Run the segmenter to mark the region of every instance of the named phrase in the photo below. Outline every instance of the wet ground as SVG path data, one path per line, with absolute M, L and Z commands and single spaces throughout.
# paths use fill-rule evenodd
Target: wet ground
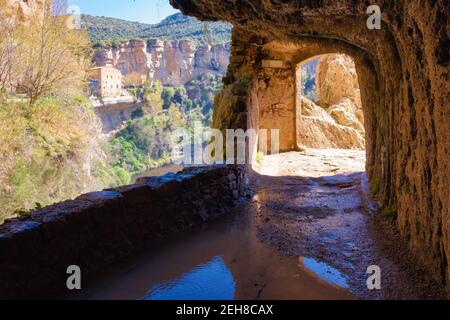
M 396 232 L 392 221 L 377 214 L 376 206 L 368 195 L 366 176 L 364 172 L 365 153 L 358 151 L 328 150 L 308 150 L 266 157 L 254 166 L 255 172 L 251 175 L 253 198 L 237 208 L 235 213 L 174 239 L 124 262 L 92 281 L 87 281 L 83 290 L 72 298 L 95 299 L 299 299 L 399 299 L 439 298 L 444 297 L 439 287 L 427 276 L 427 272 L 419 267 Z M 381 290 L 368 290 L 367 285 L 367 267 L 377 265 L 381 271 Z

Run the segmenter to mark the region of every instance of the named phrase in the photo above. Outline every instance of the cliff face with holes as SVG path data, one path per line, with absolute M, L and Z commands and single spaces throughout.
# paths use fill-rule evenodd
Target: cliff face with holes
M 163 85 L 176 86 L 183 85 L 189 81 L 195 79 L 199 76 L 208 72 L 212 73 L 225 74 L 229 63 L 230 48 L 229 44 L 220 44 L 212 46 L 198 46 L 193 42 L 187 40 L 173 41 L 152 40 L 148 41 L 133 40 L 122 45 L 118 48 L 99 49 L 95 52 L 94 61 L 97 66 L 103 66 L 110 62 L 115 67 L 120 70 L 125 77 L 130 76 L 152 81 L 160 81 Z
M 345 53 L 354 59 L 359 78 L 367 144 L 367 169 L 371 183 L 371 188 L 387 212 L 395 213 L 398 228 L 419 260 L 430 269 L 438 280 L 450 287 L 450 199 L 448 195 L 450 182 L 450 103 L 449 4 L 448 0 L 381 0 L 377 2 L 382 12 L 381 30 L 368 30 L 366 23 L 369 16 L 366 11 L 371 2 L 360 0 L 339 0 L 271 1 L 245 0 L 239 2 L 239 7 L 232 0 L 171 0 L 172 4 L 187 14 L 206 20 L 226 20 L 234 24 L 231 54 L 231 62 L 225 82 L 226 86 L 217 101 L 213 124 L 221 129 L 239 127 L 259 127 L 259 113 L 264 109 L 273 114 L 273 121 L 263 124 L 267 127 L 280 127 L 281 149 L 294 149 L 300 142 L 295 130 L 302 130 L 297 115 L 287 111 L 296 99 L 295 80 L 295 66 L 306 59 L 325 53 Z

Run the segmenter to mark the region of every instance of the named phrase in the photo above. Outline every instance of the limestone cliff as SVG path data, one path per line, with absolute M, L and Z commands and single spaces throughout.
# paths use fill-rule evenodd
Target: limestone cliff
M 329 54 L 321 57 L 320 61 L 317 67 L 316 77 L 317 99 L 317 104 L 322 107 L 326 108 L 328 112 L 338 124 L 345 126 L 351 127 L 362 133 L 364 132 L 364 119 L 357 73 L 355 65 L 350 56 L 339 54 Z
M 301 122 L 299 137 L 301 141 L 301 146 L 307 147 L 324 149 L 328 148 L 351 149 L 364 149 L 365 145 L 364 139 L 359 132 L 350 126 L 339 124 L 326 110 L 307 99 L 303 97 L 301 99 L 301 107 L 302 111 Z
M 348 56 L 340 54 L 325 55 L 320 57 L 316 70 L 310 70 L 316 72 L 317 104 L 301 96 L 301 113 L 300 125 L 298 136 L 301 146 L 316 148 L 338 148 L 361 149 L 365 148 L 364 133 L 364 120 L 362 108 L 358 78 L 353 60 Z
M 100 49 L 95 52 L 94 61 L 97 66 L 102 66 L 110 63 L 121 71 L 124 76 L 132 75 L 136 75 L 145 80 L 156 81 L 160 81 L 163 85 L 178 86 L 183 85 L 187 82 L 194 79 L 207 72 L 225 74 L 228 66 L 230 53 L 230 48 L 229 44 L 220 44 L 212 46 L 198 46 L 194 43 L 187 40 L 173 41 L 151 40 L 147 41 L 137 40 L 132 40 L 116 48 Z

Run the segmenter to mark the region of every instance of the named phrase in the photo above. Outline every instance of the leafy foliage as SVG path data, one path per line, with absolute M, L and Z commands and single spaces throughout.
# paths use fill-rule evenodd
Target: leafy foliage
M 171 132 L 177 128 L 177 123 L 181 116 L 172 113 L 164 112 L 159 114 L 151 114 L 129 121 L 124 129 L 121 130 L 110 143 L 109 160 L 112 166 L 117 172 L 121 172 L 124 177 L 130 182 L 132 177 L 141 173 L 169 162 L 172 149 Z
M 192 100 L 193 104 L 201 108 L 203 114 L 207 117 L 207 121 L 210 125 L 214 103 L 214 99 L 217 94 L 221 91 L 222 87 L 222 82 L 223 76 L 217 74 L 211 73 L 207 73 L 200 76 L 197 80 L 193 80 L 189 82 L 185 85 L 187 94 Z
M 60 201 L 75 197 L 82 193 L 129 183 L 136 175 L 169 162 L 173 144 L 171 140 L 173 130 L 182 127 L 192 130 L 194 123 L 200 122 L 209 127 L 215 93 L 221 89 L 221 77 L 216 75 L 205 75 L 185 86 L 177 87 L 164 87 L 157 83 L 150 87 L 148 82 L 141 86 L 135 86 L 131 92 L 145 102 L 142 108 L 133 114 L 133 119 L 109 141 L 101 141 L 99 121 L 87 99 L 76 95 L 83 90 L 86 62 L 90 60 L 90 44 L 83 32 L 66 31 L 58 18 L 47 17 L 47 21 L 35 21 L 21 26 L 17 31 L 7 26 L 8 35 L 13 35 L 14 42 L 0 42 L 0 67 L 8 72 L 7 77 L 1 77 L 0 114 L 0 135 L 2 139 L 0 146 L 0 220 Z M 200 43 L 204 42 L 202 22 L 176 14 L 157 25 L 143 25 L 106 18 L 85 17 L 91 38 L 109 41 L 116 46 L 121 38 L 142 37 L 157 37 L 170 39 L 191 39 Z M 221 23 L 212 25 L 213 40 L 219 42 L 229 42 L 230 26 Z M 11 90 L 14 86 L 8 84 L 13 80 L 21 86 L 29 99 L 24 98 Z M 9 65 L 13 58 L 24 58 L 21 64 Z M 40 78 L 40 74 L 51 75 L 51 79 Z M 139 79 L 129 78 L 130 82 L 139 84 Z M 35 30 L 45 30 L 45 34 L 30 31 Z M 56 56 L 61 64 L 52 62 Z
M 42 11 L 30 12 L 30 16 L 25 24 L 16 16 L 0 21 L 0 71 L 0 135 L 2 139 L 0 146 L 0 222 L 12 216 L 59 201 L 71 198 L 85 192 L 100 189 L 104 186 L 94 179 L 91 173 L 95 162 L 101 163 L 104 158 L 99 143 L 100 125 L 89 101 L 84 97 L 79 95 L 84 89 L 86 70 L 90 61 L 91 44 L 86 34 L 81 31 L 67 28 L 67 21 L 65 17 L 52 14 L 49 6 L 50 0 L 45 0 Z

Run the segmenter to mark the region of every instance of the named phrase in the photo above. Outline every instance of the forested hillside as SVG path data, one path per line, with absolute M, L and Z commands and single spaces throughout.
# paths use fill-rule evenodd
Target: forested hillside
M 231 37 L 231 24 L 220 22 L 212 22 L 204 23 L 194 18 L 185 16 L 181 14 L 175 14 L 154 25 L 136 22 L 132 22 L 113 18 L 101 17 L 97 17 L 86 15 L 82 15 L 82 23 L 87 29 L 90 37 L 93 42 L 98 45 L 109 45 L 114 42 L 119 42 L 132 39 L 151 39 L 174 40 L 191 40 L 199 44 L 216 44 L 229 42 Z

